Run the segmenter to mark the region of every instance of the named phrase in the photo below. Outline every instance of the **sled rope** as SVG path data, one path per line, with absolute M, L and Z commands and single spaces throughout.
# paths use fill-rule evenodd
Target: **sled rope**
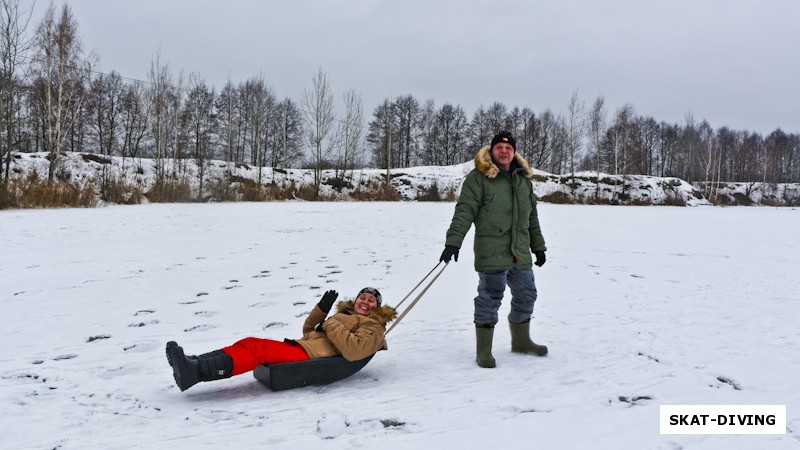
M 408 298 L 433 272 L 441 264 L 441 260 L 429 273 L 423 277 L 423 278 L 396 306 L 396 309 L 400 307 Z
M 444 266 L 439 271 L 409 305 L 399 316 L 385 333 L 387 335 L 398 325 L 405 316 L 416 304 L 442 273 L 449 263 L 450 262 L 445 262 Z M 428 277 L 441 265 L 442 261 L 439 261 L 435 267 L 403 298 L 397 306 L 398 307 L 414 292 L 418 289 Z

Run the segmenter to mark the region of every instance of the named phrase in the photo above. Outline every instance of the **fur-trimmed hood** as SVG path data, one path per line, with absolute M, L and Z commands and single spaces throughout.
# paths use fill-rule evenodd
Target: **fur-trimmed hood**
M 500 169 L 493 160 L 491 154 L 490 148 L 487 144 L 479 150 L 475 158 L 475 167 L 488 178 L 493 179 L 500 173 Z M 533 172 L 528 162 L 517 152 L 514 153 L 514 158 L 511 163 L 511 170 L 514 171 L 521 169 L 526 178 L 533 178 Z
M 385 305 L 376 307 L 368 316 L 373 318 L 379 322 L 385 327 L 386 325 L 397 317 L 397 311 L 393 308 Z M 355 301 L 353 300 L 339 301 L 336 306 L 337 310 L 337 313 L 356 314 L 354 310 L 355 306 Z

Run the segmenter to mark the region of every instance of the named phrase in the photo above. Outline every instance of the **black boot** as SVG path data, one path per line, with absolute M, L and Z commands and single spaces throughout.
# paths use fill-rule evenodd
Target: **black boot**
M 201 381 L 209 381 L 231 377 L 233 369 L 233 361 L 231 357 L 222 351 L 218 350 L 198 356 L 193 356 L 187 357 L 181 347 L 175 341 L 169 341 L 166 347 L 166 353 L 168 361 L 173 370 L 174 379 L 179 388 L 184 391 L 194 385 Z

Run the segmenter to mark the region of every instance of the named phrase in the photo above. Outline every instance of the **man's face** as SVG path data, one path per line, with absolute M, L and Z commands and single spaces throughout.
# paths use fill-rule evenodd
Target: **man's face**
M 514 153 L 514 149 L 509 143 L 503 142 L 499 142 L 492 148 L 491 153 L 492 157 L 498 166 L 505 170 L 509 170 L 511 161 L 513 160 Z

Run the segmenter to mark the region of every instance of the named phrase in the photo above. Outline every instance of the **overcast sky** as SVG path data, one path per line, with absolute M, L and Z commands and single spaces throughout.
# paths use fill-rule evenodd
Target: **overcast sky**
M 175 75 L 197 73 L 218 90 L 230 79 L 237 83 L 262 73 L 278 96 L 299 100 L 319 67 L 327 74 L 339 105 L 343 91 L 353 88 L 362 95 L 367 117 L 382 100 L 408 94 L 422 101 L 433 98 L 437 107 L 447 102 L 462 106 L 470 119 L 476 107 L 499 101 L 507 105 L 565 112 L 573 90 L 589 105 L 601 94 L 612 112 L 626 102 L 633 105 L 637 113 L 672 123 L 683 123 L 687 112 L 717 128 L 723 126 L 767 133 L 777 128 L 800 133 L 800 0 L 659 0 L 551 1 L 529 0 L 397 0 L 393 1 L 142 0 L 131 1 L 73 0 L 69 2 L 78 23 L 85 48 L 100 55 L 99 71 L 116 71 L 126 78 L 146 79 L 151 60 L 159 51 Z

